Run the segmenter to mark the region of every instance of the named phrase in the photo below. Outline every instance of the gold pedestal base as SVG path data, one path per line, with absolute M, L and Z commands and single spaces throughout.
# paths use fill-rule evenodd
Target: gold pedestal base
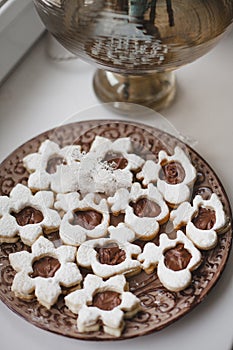
M 157 111 L 169 106 L 173 100 L 176 92 L 175 76 L 174 72 L 150 73 L 139 75 L 125 75 L 102 70 L 98 69 L 95 74 L 93 83 L 95 92 L 98 98 L 103 102 L 121 102 L 120 104 L 116 104 L 120 110 L 125 103 L 132 103 L 142 105 L 153 109 Z

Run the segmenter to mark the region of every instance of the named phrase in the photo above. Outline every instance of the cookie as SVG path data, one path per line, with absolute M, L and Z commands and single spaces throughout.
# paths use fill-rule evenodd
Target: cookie
M 52 242 L 43 237 L 39 237 L 37 241 L 32 245 L 31 250 L 33 252 L 22 251 L 10 254 L 9 257 L 10 263 L 16 272 L 11 288 L 17 297 L 26 300 L 37 298 L 38 302 L 48 309 L 55 304 L 60 294 L 62 294 L 62 287 L 68 288 L 79 285 L 82 280 L 82 276 L 75 262 L 76 247 L 62 246 L 55 248 Z
M 157 274 L 160 281 L 164 287 L 171 291 L 177 292 L 186 288 L 191 283 L 192 277 L 192 271 L 196 269 L 201 263 L 201 253 L 185 235 L 182 231 L 177 231 L 177 239 L 171 239 L 165 234 L 160 234 L 159 246 L 151 242 L 146 244 L 144 248 L 143 253 L 138 256 L 138 261 L 143 262 L 142 267 L 148 273 L 152 273 L 155 268 L 157 268 Z
M 177 209 L 172 211 L 170 217 L 173 222 L 175 229 L 178 229 L 183 226 L 185 227 L 187 237 L 200 249 L 206 250 L 211 249 L 217 244 L 218 234 L 222 227 L 223 228 L 226 222 L 226 219 L 222 203 L 218 197 L 214 192 L 209 199 L 205 200 L 199 195 L 195 196 L 193 200 L 193 204 L 186 202 L 182 203 Z
M 84 279 L 83 289 L 71 293 L 65 297 L 65 301 L 66 305 L 73 313 L 78 314 L 77 325 L 79 333 L 98 331 L 102 326 L 105 333 L 109 334 L 115 337 L 120 337 L 125 325 L 124 318 L 133 317 L 140 309 L 140 300 L 135 295 L 128 291 L 128 285 L 124 275 L 114 276 L 104 282 L 100 277 L 90 274 Z
M 78 190 L 78 185 L 77 180 L 78 174 L 79 162 L 82 157 L 81 148 L 80 146 L 71 145 L 61 148 L 54 142 L 46 139 L 41 145 L 37 153 L 30 154 L 23 158 L 23 163 L 27 170 L 31 173 L 28 180 L 28 186 L 34 191 L 50 189 L 58 193 L 64 193 Z
M 188 150 L 192 163 L 197 170 L 197 177 L 194 185 L 193 194 L 201 193 L 204 200 L 214 191 L 221 200 L 228 224 L 218 231 L 218 238 L 216 246 L 212 249 L 201 253 L 203 257 L 203 261 L 198 269 L 191 271 L 192 281 L 186 290 L 179 292 L 169 291 L 160 281 L 156 273 L 158 264 L 152 264 L 147 268 L 148 273 L 154 270 L 153 274 L 147 276 L 144 271 L 132 277 L 126 276 L 131 292 L 140 298 L 142 302 L 142 311 L 138 316 L 128 319 L 124 319 L 125 331 L 121 333 L 120 338 L 125 339 L 142 335 L 157 331 L 172 323 L 191 310 L 205 298 L 221 275 L 230 251 L 232 236 L 231 213 L 228 199 L 222 185 L 212 169 L 208 165 L 196 152 L 172 136 L 152 127 L 131 122 L 117 121 L 101 121 L 97 120 L 66 125 L 42 134 L 26 143 L 13 152 L 0 166 L 0 190 L 2 195 L 8 196 L 17 183 L 27 184 L 28 173 L 22 163 L 22 159 L 30 152 L 38 152 L 38 145 L 43 143 L 45 139 L 55 140 L 61 149 L 66 145 L 79 144 L 87 153 L 81 155 L 81 160 L 79 161 L 79 153 L 73 154 L 74 160 L 79 162 L 78 175 L 80 174 L 80 163 L 87 159 L 86 163 L 88 167 L 88 156 L 92 155 L 101 168 L 112 174 L 118 170 L 123 170 L 130 175 L 129 179 L 123 183 L 122 189 L 129 193 L 133 182 L 137 181 L 135 174 L 141 170 L 114 169 L 107 161 L 99 161 L 94 152 L 89 152 L 97 134 L 112 140 L 123 137 L 129 137 L 137 142 L 137 153 L 145 159 L 152 159 L 157 162 L 159 152 L 163 149 L 167 154 L 172 155 L 176 145 Z M 76 317 L 64 306 L 64 299 L 62 295 L 49 311 L 45 311 L 41 304 L 35 300 L 21 300 L 9 289 L 14 277 L 8 257 L 10 252 L 18 252 L 26 248 L 20 239 L 16 243 L 0 243 L 1 269 L 0 298 L 14 311 L 30 322 L 47 330 L 67 336 L 85 340 L 112 340 L 116 337 L 102 331 L 102 326 L 98 331 L 88 332 L 88 328 L 80 334 L 76 326 L 77 322 Z M 113 216 L 110 212 L 110 224 L 105 237 L 122 242 L 133 242 L 136 238 L 134 230 L 125 224 L 125 216 L 124 211 L 117 216 Z M 94 197 L 95 204 L 99 204 L 102 199 L 115 194 L 110 195 L 112 183 L 119 192 L 119 180 L 106 185 L 110 194 L 104 193 L 104 182 L 99 175 L 99 182 L 102 193 L 95 192 Z M 166 264 L 170 256 L 174 255 L 173 249 L 182 255 L 184 248 L 180 242 L 174 247 L 164 251 L 165 256 L 167 252 Z M 161 225 L 157 236 L 153 242 L 159 243 L 159 234 L 166 231 L 170 239 L 174 236 L 170 231 L 167 224 Z M 47 235 L 56 247 L 61 243 L 58 232 Z M 80 196 L 79 201 L 84 199 L 89 190 L 85 194 L 85 183 L 88 178 L 83 178 L 83 191 Z M 84 268 L 79 267 L 83 277 L 89 272 Z M 56 209 L 63 218 L 66 210 Z M 146 243 L 138 241 L 134 243 L 143 247 Z M 90 172 L 87 168 L 87 175 L 92 173 L 94 167 L 90 167 Z M 66 295 L 67 289 L 62 287 L 62 292 Z M 68 287 L 69 292 L 78 286 Z M 93 184 L 91 176 L 88 186 Z M 4 208 L 5 204 L 1 204 L 0 209 Z M 79 184 L 78 176 L 75 180 Z
M 61 221 L 59 233 L 63 243 L 75 246 L 78 246 L 90 238 L 94 239 L 103 237 L 107 235 L 110 218 L 107 202 L 104 198 L 97 204 L 95 201 L 95 197 L 94 193 L 88 193 L 82 200 L 79 193 L 73 192 L 74 193 L 62 194 L 58 194 L 55 204 L 56 209 L 66 212 Z
M 82 195 L 89 193 L 103 193 L 107 196 L 109 195 L 113 195 L 117 189 L 122 188 L 130 188 L 132 184 L 133 178 L 132 172 L 128 169 L 115 168 L 110 165 L 107 161 L 103 161 L 95 152 L 88 152 L 83 158 L 81 162 L 80 162 L 78 179 L 79 189 Z
M 90 150 L 85 156 L 80 163 L 79 178 L 79 189 L 82 194 L 85 194 L 89 192 L 104 193 L 107 195 L 113 195 L 118 188 L 130 188 L 133 180 L 133 175 L 132 171 L 135 171 L 141 167 L 144 162 L 142 158 L 132 152 L 132 146 L 130 138 L 118 138 L 115 142 L 100 136 L 96 136 L 92 143 Z
M 108 230 L 110 238 L 119 242 L 125 243 L 126 242 L 132 242 L 136 239 L 136 235 L 134 231 L 127 226 L 124 222 L 120 222 L 117 226 L 112 226 L 114 225 L 109 226 Z
M 117 139 L 113 141 L 107 138 L 99 136 L 96 136 L 91 146 L 90 151 L 95 153 L 98 159 L 109 164 L 114 170 L 117 169 L 133 170 L 134 171 L 140 168 L 143 164 L 145 162 L 144 159 L 133 153 L 133 149 L 132 144 L 130 138 L 126 137 Z
M 78 248 L 77 255 L 77 261 L 80 266 L 91 269 L 95 275 L 99 276 L 105 279 L 117 274 L 124 274 L 128 276 L 132 276 L 140 272 L 141 268 L 141 264 L 136 259 L 137 255 L 141 252 L 141 248 L 137 245 L 132 244 L 128 242 L 120 242 L 111 238 L 101 238 L 103 239 L 90 240 L 85 242 Z
M 0 196 L 0 242 L 16 242 L 20 237 L 24 244 L 32 245 L 40 235 L 45 234 L 57 229 L 59 227 L 61 220 L 59 215 L 56 211 L 52 209 L 54 201 L 54 194 L 50 191 L 39 191 L 34 196 L 29 188 L 21 184 L 17 184 L 11 191 L 9 196 Z
M 149 184 L 147 188 L 142 188 L 139 183 L 135 182 L 132 186 L 130 192 L 124 189 L 118 190 L 113 197 L 109 197 L 107 200 L 112 209 L 113 214 L 125 213 L 125 218 L 124 220 L 125 224 L 135 232 L 135 239 L 146 240 L 152 239 L 158 234 L 160 226 L 168 220 L 169 216 L 169 209 L 162 196 L 153 184 Z
M 146 161 L 142 169 L 142 171 L 137 174 L 137 179 L 143 180 L 142 182 L 145 186 L 152 182 L 152 183 L 156 183 L 158 189 L 161 193 L 169 206 L 173 208 L 178 206 L 182 202 L 190 200 L 191 192 L 192 187 L 196 178 L 196 170 L 188 157 L 185 153 L 180 147 L 176 146 L 174 150 L 174 154 L 171 156 L 168 155 L 166 151 L 160 151 L 158 155 L 158 164 L 151 160 Z

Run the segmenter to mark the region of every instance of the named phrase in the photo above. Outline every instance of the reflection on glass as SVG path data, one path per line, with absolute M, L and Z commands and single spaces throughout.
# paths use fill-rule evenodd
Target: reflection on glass
M 42 19 L 50 32 L 69 50 L 83 59 L 96 65 L 103 70 L 96 73 L 95 80 L 95 88 L 98 95 L 104 101 L 118 101 L 139 102 L 132 99 L 134 95 L 143 95 L 142 102 L 150 95 L 159 101 L 163 100 L 162 106 L 166 104 L 167 95 L 174 94 L 175 85 L 172 73 L 176 68 L 193 61 L 207 52 L 216 44 L 232 23 L 233 19 L 233 0 L 107 0 L 35 0 L 35 4 Z M 147 72 L 147 82 L 140 79 Z M 152 101 L 145 101 L 145 105 L 153 105 Z M 106 75 L 106 70 L 112 73 Z M 111 85 L 114 77 L 115 84 Z

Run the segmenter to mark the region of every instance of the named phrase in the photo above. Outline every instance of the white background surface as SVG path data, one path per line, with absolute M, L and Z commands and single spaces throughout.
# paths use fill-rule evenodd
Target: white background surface
M 0 46 L 1 50 L 0 61 L 0 82 L 6 77 L 8 73 L 22 57 L 44 30 L 44 27 L 37 14 L 32 0 L 6 0 L 0 8 Z
M 45 35 L 34 47 L 23 61 L 0 88 L 0 161 L 21 144 L 39 133 L 70 120 L 69 117 L 78 111 L 85 110 L 99 103 L 92 90 L 92 79 L 94 68 L 78 60 L 62 62 L 55 62 L 46 55 L 48 39 Z M 173 105 L 161 113 L 183 134 L 197 140 L 196 150 L 209 162 L 220 178 L 229 196 L 231 203 L 233 203 L 233 157 L 232 153 L 233 145 L 233 31 L 210 53 L 192 64 L 177 70 L 178 88 L 177 97 Z M 204 301 L 195 309 L 180 320 L 161 331 L 151 335 L 124 341 L 117 341 L 109 343 L 80 341 L 59 336 L 39 329 L 31 325 L 9 310 L 4 304 L 0 302 L 0 346 L 1 350 L 23 349 L 28 350 L 69 350 L 86 349 L 117 350 L 123 348 L 138 350 L 143 348 L 165 350 L 179 348 L 193 350 L 230 350 L 233 343 L 233 256 L 232 251 L 228 263 L 220 280 Z

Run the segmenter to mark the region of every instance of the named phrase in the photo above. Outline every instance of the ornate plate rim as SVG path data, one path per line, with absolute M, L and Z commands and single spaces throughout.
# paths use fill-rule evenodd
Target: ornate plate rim
M 175 137 L 166 132 L 162 131 L 162 133 L 171 140 L 185 146 L 200 162 L 204 163 L 214 177 L 219 186 L 227 206 L 229 221 L 226 232 L 231 232 L 230 236 L 228 238 L 224 258 L 221 262 L 221 267 L 209 282 L 206 288 L 204 288 L 205 293 L 201 294 L 199 298 L 185 310 L 179 314 L 173 317 L 169 320 L 165 320 L 158 328 L 146 329 L 135 333 L 123 335 L 124 333 L 118 338 L 113 337 L 103 334 L 101 337 L 102 332 L 95 332 L 90 335 L 83 333 L 76 333 L 76 335 L 70 333 L 64 332 L 60 329 L 50 329 L 50 327 L 31 318 L 27 315 L 22 313 L 15 305 L 5 298 L 0 289 L 0 298 L 4 304 L 14 312 L 35 326 L 48 331 L 68 337 L 92 341 L 99 340 L 97 341 L 116 340 L 124 340 L 153 333 L 162 329 L 184 316 L 200 304 L 213 288 L 219 280 L 228 260 L 232 244 L 232 215 L 230 203 L 226 192 L 219 178 L 213 169 L 203 157 L 198 154 L 194 149 Z M 52 128 L 36 136 L 25 142 L 7 156 L 0 165 L 0 172 L 10 158 L 16 156 L 19 151 L 39 140 L 45 138 L 51 134 L 63 129 L 66 129 L 88 125 L 88 129 L 101 127 L 110 124 L 114 124 L 119 127 L 120 124 L 128 125 L 132 125 L 144 131 L 153 132 L 161 132 L 160 130 L 152 126 L 130 120 L 130 124 L 125 120 L 109 119 L 93 119 L 95 120 L 73 122 L 73 123 L 62 125 L 56 128 Z M 148 279 L 150 285 L 150 278 L 154 279 L 150 275 Z M 2 250 L 2 248 L 0 244 L 0 254 Z M 2 186 L 2 181 L 0 181 L 0 186 Z

